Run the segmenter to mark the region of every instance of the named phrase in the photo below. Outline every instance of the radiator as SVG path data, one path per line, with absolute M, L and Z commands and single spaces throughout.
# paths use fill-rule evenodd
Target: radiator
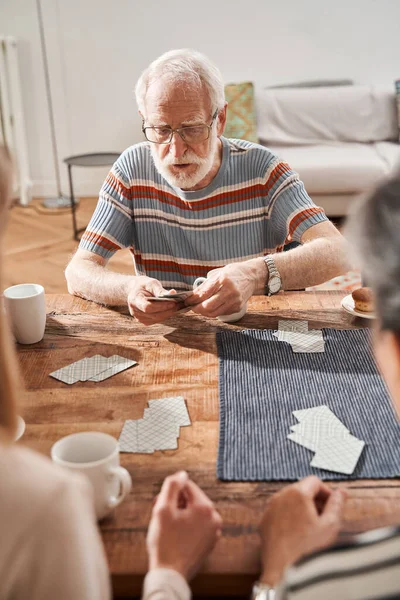
M 25 127 L 18 61 L 18 54 L 17 41 L 12 37 L 0 35 L 0 143 L 8 148 L 13 158 L 15 169 L 13 192 L 14 197 L 18 197 L 22 205 L 28 205 L 31 199 L 32 183 L 29 172 L 28 154 Z

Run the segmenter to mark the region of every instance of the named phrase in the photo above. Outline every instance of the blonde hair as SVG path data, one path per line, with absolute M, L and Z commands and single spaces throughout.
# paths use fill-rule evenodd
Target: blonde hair
M 1 436 L 3 440 L 12 441 L 16 429 L 17 409 L 17 391 L 20 386 L 20 379 L 17 359 L 3 306 L 0 304 L 0 420 Z M 3 247 L 3 240 L 6 221 L 6 213 L 10 202 L 12 173 L 12 168 L 10 156 L 4 148 L 0 147 L 0 290 L 3 291 L 3 260 L 4 256 Z
M 156 59 L 143 71 L 136 85 L 135 90 L 136 99 L 138 107 L 142 115 L 145 116 L 145 101 L 148 88 L 151 84 L 159 78 L 165 75 L 170 77 L 175 82 L 183 81 L 189 85 L 204 86 L 207 92 L 213 113 L 215 109 L 221 110 L 225 104 L 225 100 L 224 85 L 221 73 L 214 63 L 202 53 L 191 49 L 180 49 L 167 52 Z

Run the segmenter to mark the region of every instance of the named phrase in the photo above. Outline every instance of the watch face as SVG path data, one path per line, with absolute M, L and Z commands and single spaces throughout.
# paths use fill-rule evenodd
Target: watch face
M 274 276 L 269 280 L 268 285 L 270 293 L 274 294 L 278 292 L 279 292 L 281 286 L 281 282 L 279 277 Z

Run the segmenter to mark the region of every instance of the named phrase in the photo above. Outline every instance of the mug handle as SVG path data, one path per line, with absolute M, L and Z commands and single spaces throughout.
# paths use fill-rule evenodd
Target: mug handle
M 119 480 L 120 484 L 120 491 L 118 496 L 112 496 L 108 501 L 108 508 L 112 509 L 118 506 L 129 493 L 131 489 L 132 485 L 132 481 L 129 473 L 124 467 L 118 466 L 109 469 L 109 473 L 112 477 L 116 476 Z
M 194 281 L 193 285 L 193 289 L 195 289 L 199 287 L 200 285 L 206 281 L 207 281 L 207 278 L 203 277 L 199 277 Z

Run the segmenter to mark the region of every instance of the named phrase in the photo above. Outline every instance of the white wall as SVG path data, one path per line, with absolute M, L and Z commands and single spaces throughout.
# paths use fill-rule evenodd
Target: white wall
M 55 0 L 42 0 L 56 127 L 56 136 L 60 157 L 92 151 L 121 150 L 141 139 L 140 124 L 133 96 L 134 82 L 148 63 L 164 51 L 179 47 L 193 47 L 208 54 L 218 65 L 227 81 L 252 80 L 257 87 L 307 79 L 350 78 L 357 82 L 391 86 L 400 75 L 400 0 L 289 0 L 278 2 L 270 0 Z M 20 58 L 31 171 L 35 195 L 50 195 L 56 192 L 40 44 L 36 0 L 0 0 L 0 33 L 16 36 L 21 41 Z M 96 195 L 107 169 L 75 169 L 78 194 Z M 67 192 L 66 168 L 60 160 L 63 191 Z

